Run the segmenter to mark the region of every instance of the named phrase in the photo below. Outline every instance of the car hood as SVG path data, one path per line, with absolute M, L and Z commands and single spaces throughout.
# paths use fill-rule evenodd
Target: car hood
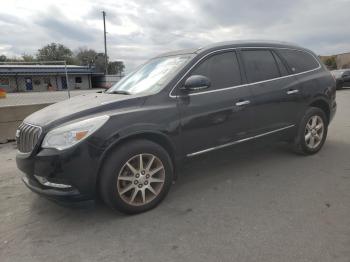
M 31 124 L 40 126 L 42 127 L 55 126 L 60 124 L 66 122 L 89 115 L 101 113 L 105 111 L 116 110 L 122 110 L 130 107 L 141 106 L 145 98 L 144 96 L 136 95 L 121 95 L 117 94 L 95 93 L 91 93 L 74 97 L 70 99 L 50 105 L 28 116 L 24 121 Z

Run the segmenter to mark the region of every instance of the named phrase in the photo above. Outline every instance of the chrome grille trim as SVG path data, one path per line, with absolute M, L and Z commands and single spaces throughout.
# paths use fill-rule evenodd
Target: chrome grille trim
M 17 146 L 18 150 L 22 153 L 28 153 L 32 152 L 38 142 L 40 136 L 42 132 L 42 128 L 38 126 L 22 122 L 22 123 L 18 128 L 16 135 Z

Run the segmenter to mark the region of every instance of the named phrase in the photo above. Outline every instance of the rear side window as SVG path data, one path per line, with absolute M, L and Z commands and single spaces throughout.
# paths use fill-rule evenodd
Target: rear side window
M 246 71 L 247 78 L 250 83 L 262 81 L 280 77 L 280 73 L 276 63 L 275 59 L 272 54 L 269 50 L 243 50 L 242 55 Z
M 286 61 L 289 66 L 294 74 L 303 72 L 318 68 L 319 65 L 315 58 L 310 54 L 303 51 L 297 50 L 283 49 L 279 49 L 278 51 Z
M 236 54 L 235 52 L 224 52 L 226 53 L 217 54 L 210 57 L 200 64 L 192 71 L 191 75 L 202 75 L 207 77 L 210 79 L 211 83 L 210 89 L 220 89 L 235 86 L 241 84 L 241 76 Z

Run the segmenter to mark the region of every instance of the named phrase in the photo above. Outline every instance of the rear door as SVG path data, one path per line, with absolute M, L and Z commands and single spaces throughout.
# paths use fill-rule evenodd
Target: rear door
M 181 117 L 181 137 L 185 154 L 190 155 L 194 155 L 218 147 L 226 145 L 233 142 L 250 136 L 252 111 L 249 104 L 251 96 L 250 88 L 246 86 L 242 86 L 242 76 L 237 56 L 235 51 L 226 51 L 213 54 L 206 57 L 191 70 L 183 79 L 177 89 L 178 94 L 177 98 Z M 204 90 L 192 91 L 188 93 L 184 92 L 179 89 L 190 75 L 203 75 L 209 78 L 211 82 L 211 86 Z
M 300 98 L 299 84 L 296 78 L 288 75 L 288 71 L 286 66 L 279 56 L 271 49 L 260 49 L 241 49 L 240 53 L 242 58 L 248 83 L 249 83 L 253 94 L 252 105 L 254 108 L 254 135 L 258 135 L 282 130 L 291 128 L 295 126 L 297 119 L 297 114 Z

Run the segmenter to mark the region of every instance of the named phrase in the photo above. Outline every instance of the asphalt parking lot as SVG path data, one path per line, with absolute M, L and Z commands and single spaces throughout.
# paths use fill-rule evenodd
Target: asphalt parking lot
M 0 145 L 0 257 L 2 261 L 167 261 L 294 261 L 323 261 L 350 262 L 350 88 L 337 92 L 338 112 L 330 127 L 327 141 L 323 149 L 317 155 L 306 157 L 295 155 L 283 144 L 262 146 L 250 145 L 215 152 L 191 160 L 180 173 L 180 178 L 162 204 L 150 212 L 133 216 L 126 216 L 111 211 L 100 203 L 72 208 L 60 206 L 30 192 L 22 183 L 15 165 L 15 145 L 11 143 Z

